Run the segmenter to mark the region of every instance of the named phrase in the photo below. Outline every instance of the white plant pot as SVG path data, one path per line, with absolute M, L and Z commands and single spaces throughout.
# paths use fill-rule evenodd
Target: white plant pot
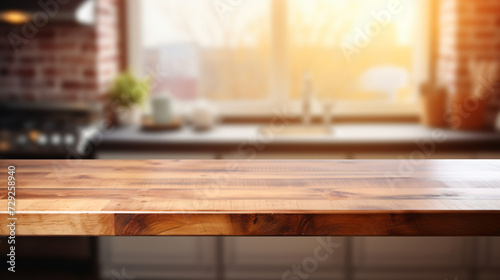
M 135 105 L 130 108 L 121 108 L 117 110 L 118 124 L 121 126 L 129 126 L 136 125 L 140 124 L 141 120 L 141 111 L 139 107 L 140 106 Z

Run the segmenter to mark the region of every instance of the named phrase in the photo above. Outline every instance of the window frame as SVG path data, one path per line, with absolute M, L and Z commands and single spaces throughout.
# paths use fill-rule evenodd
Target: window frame
M 287 0 L 272 0 L 271 8 L 271 34 L 272 38 L 270 90 L 269 97 L 261 100 L 221 101 L 211 101 L 218 109 L 221 116 L 234 117 L 256 117 L 269 116 L 285 112 L 292 115 L 299 115 L 301 111 L 301 100 L 292 100 L 289 96 L 288 50 L 287 41 L 288 27 Z M 410 117 L 418 117 L 419 113 L 418 99 L 410 103 L 391 103 L 383 101 L 376 102 L 372 101 L 334 101 L 335 106 L 331 115 L 335 116 L 382 117 L 387 118 Z M 126 27 L 127 55 L 128 69 L 139 75 L 145 75 L 142 65 L 143 65 L 141 27 L 141 1 L 133 0 L 126 0 L 126 14 L 127 20 Z M 431 57 L 432 48 L 431 33 L 431 20 L 422 20 L 419 27 L 414 31 L 420 39 L 413 54 L 415 87 L 415 99 L 418 98 L 418 84 L 431 79 L 432 68 Z M 420 3 L 418 15 L 431 15 L 431 0 L 414 0 Z M 312 115 L 319 116 L 322 112 L 322 108 L 317 104 L 312 109 Z M 181 110 L 189 107 L 189 102 L 176 101 Z

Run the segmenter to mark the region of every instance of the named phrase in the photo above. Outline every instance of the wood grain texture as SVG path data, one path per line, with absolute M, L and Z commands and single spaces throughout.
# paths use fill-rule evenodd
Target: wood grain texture
M 42 213 L 40 214 L 17 214 L 16 217 L 17 218 L 15 230 L 16 235 L 27 236 L 64 236 L 68 235 L 89 236 L 107 236 L 114 235 L 114 219 L 113 215 L 99 214 L 89 214 L 85 215 L 73 214 L 62 214 Z M 3 225 L 0 229 L 0 235 L 9 235 L 9 228 Z M 8 217 L 0 217 L 5 220 Z
M 430 236 L 500 236 L 500 161 L 488 160 L 424 160 L 412 162 L 384 160 L 354 161 L 308 161 L 278 160 L 274 161 L 172 160 L 10 160 L 0 162 L 0 168 L 6 172 L 0 180 L 6 187 L 8 165 L 16 165 L 16 205 L 19 235 L 276 235 L 317 235 Z M 7 235 L 7 190 L 5 186 L 0 192 L 0 235 Z
M 146 235 L 150 236 L 163 235 L 218 235 L 241 236 L 249 235 L 268 236 L 323 236 L 334 235 L 347 236 L 351 235 L 364 236 L 438 236 L 444 233 L 448 236 L 465 236 L 474 235 L 487 236 L 500 234 L 499 215 L 494 213 L 425 213 L 410 213 L 391 214 L 368 212 L 360 212 L 355 214 L 332 213 L 328 214 L 187 214 L 160 215 L 156 214 L 126 214 L 116 215 L 116 226 L 115 231 L 117 235 Z

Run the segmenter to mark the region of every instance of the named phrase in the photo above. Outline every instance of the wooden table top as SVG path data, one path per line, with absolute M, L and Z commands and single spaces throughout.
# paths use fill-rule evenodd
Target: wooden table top
M 4 175 L 0 175 L 2 186 L 0 190 L 0 235 L 8 235 L 7 218 L 16 217 L 16 235 L 84 235 L 95 236 L 118 235 L 292 235 L 426 236 L 500 236 L 500 161 L 488 160 L 428 160 L 406 161 L 376 160 L 359 161 L 355 160 L 332 161 L 328 160 L 242 160 L 238 161 L 208 160 L 1 160 L 0 165 Z M 15 216 L 8 216 L 7 168 L 11 164 L 16 167 Z

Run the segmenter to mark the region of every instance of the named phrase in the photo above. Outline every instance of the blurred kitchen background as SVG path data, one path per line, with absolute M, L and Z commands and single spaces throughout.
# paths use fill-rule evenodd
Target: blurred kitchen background
M 1 0 L 0 8 L 0 159 L 59 159 L 397 159 L 404 160 L 409 168 L 420 159 L 500 159 L 500 1 L 496 0 L 59 0 L 24 1 Z M 280 279 L 282 273 L 311 254 L 317 244 L 314 238 L 119 238 L 68 238 L 50 239 L 28 238 L 18 246 L 27 248 L 19 260 L 31 260 L 32 273 L 40 277 L 39 269 L 44 268 L 51 279 L 192 279 Z M 366 238 L 337 238 L 343 246 L 309 279 L 500 279 L 500 240 L 491 238 Z M 59 274 L 40 264 L 62 262 Z M 58 253 L 48 254 L 49 248 L 59 248 Z

